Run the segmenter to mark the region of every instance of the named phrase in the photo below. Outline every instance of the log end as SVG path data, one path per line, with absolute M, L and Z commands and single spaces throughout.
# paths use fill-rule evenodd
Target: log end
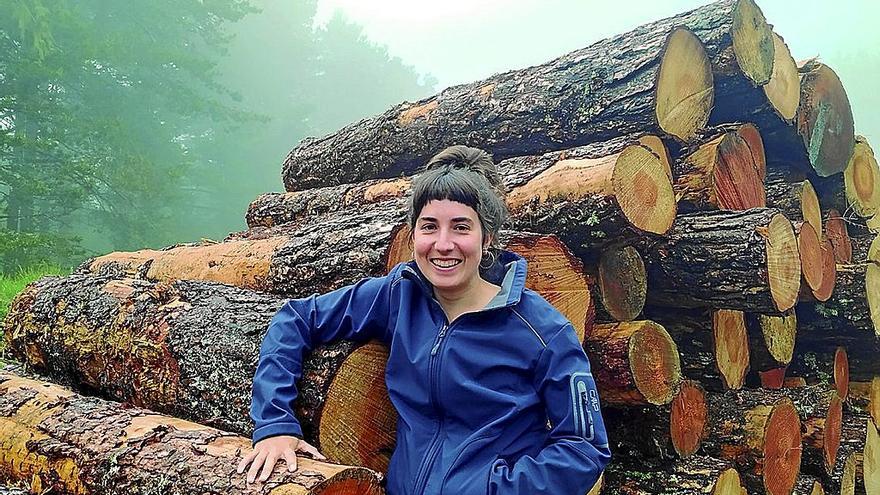
M 835 352 L 833 364 L 833 376 L 835 388 L 840 399 L 845 401 L 847 399 L 849 391 L 849 365 L 847 352 L 844 347 L 838 347 Z
M 811 60 L 801 70 L 801 101 L 797 117 L 797 127 L 805 146 L 811 165 L 820 177 L 824 177 L 843 172 L 852 156 L 854 147 L 854 124 L 852 110 L 845 90 L 837 74 L 828 66 Z
M 728 468 L 719 475 L 711 492 L 712 495 L 744 495 L 746 492 L 742 486 L 739 474 L 735 468 Z
M 518 254 L 528 261 L 528 269 L 526 287 L 538 293 L 564 315 L 571 322 L 581 342 L 592 326 L 593 303 L 582 261 L 571 253 L 565 244 L 555 236 L 524 233 L 514 233 L 504 244 L 506 249 Z
M 797 411 L 793 403 L 788 399 L 783 399 L 773 407 L 764 431 L 763 460 L 763 481 L 767 495 L 787 495 L 791 494 L 800 473 L 802 447 L 801 424 Z
M 745 141 L 751 151 L 752 161 L 762 184 L 763 191 L 763 182 L 766 176 L 766 151 L 764 145 L 763 139 L 757 127 L 751 123 L 746 123 L 738 126 L 736 131 L 737 135 Z
M 385 261 L 386 273 L 390 272 L 397 264 L 413 260 L 413 245 L 411 240 L 410 229 L 407 224 L 401 224 L 394 228 L 394 231 L 391 236 L 391 241 L 385 255 Z
M 679 392 L 672 401 L 670 415 L 670 434 L 673 446 L 678 454 L 684 458 L 688 457 L 698 450 L 707 431 L 708 423 L 708 413 L 705 392 L 698 382 L 686 379 L 682 384 Z
M 875 424 L 876 425 L 880 425 L 880 377 L 875 376 L 871 382 L 869 396 L 869 406 L 870 414 Z
M 722 376 L 725 386 L 730 389 L 738 389 L 742 388 L 749 366 L 750 357 L 747 331 L 743 312 L 734 310 L 716 310 L 713 314 L 713 328 L 715 348 L 714 352 L 717 366 Z
M 822 258 L 822 282 L 819 288 L 812 290 L 812 294 L 815 299 L 822 302 L 826 301 L 831 298 L 836 284 L 836 271 L 837 265 L 835 260 L 833 247 L 830 240 L 826 238 L 822 246 L 821 252 Z
M 714 99 L 714 92 L 712 70 L 704 46 L 695 34 L 686 28 L 680 27 L 672 31 L 667 39 L 656 86 L 655 107 L 656 118 L 662 130 L 683 141 L 688 142 L 693 140 L 708 121 Z
M 294 486 L 292 491 L 286 491 L 284 486 L 280 486 L 270 491 L 268 495 L 297 495 L 301 494 L 316 495 L 384 495 L 385 491 L 377 480 L 376 474 L 367 469 L 356 467 L 352 467 L 341 471 L 331 476 L 318 485 L 311 488 L 306 492 L 302 491 L 302 486 Z
M 777 390 L 783 388 L 785 382 L 786 366 L 772 368 L 764 371 L 758 372 L 761 387 L 766 389 Z
M 814 292 L 822 286 L 822 277 L 824 272 L 823 265 L 823 251 L 819 236 L 811 224 L 807 222 L 804 222 L 797 233 L 798 250 L 801 266 L 802 276 L 807 287 Z
M 797 303 L 801 278 L 801 269 L 796 237 L 790 221 L 783 214 L 776 214 L 772 218 L 767 230 L 766 244 L 768 277 L 771 294 L 777 309 L 782 312 L 792 308 Z
M 835 259 L 837 263 L 847 264 L 852 263 L 852 243 L 847 230 L 846 223 L 840 213 L 835 209 L 830 209 L 827 214 L 827 218 L 824 227 L 826 238 L 830 240 L 834 251 Z
M 756 153 L 759 160 L 763 153 L 763 144 L 759 150 L 757 141 L 751 145 L 737 132 L 727 132 L 717 147 L 716 162 L 713 173 L 713 190 L 710 195 L 715 198 L 715 202 L 720 209 L 739 210 L 766 206 L 766 200 L 763 179 L 759 165 L 755 163 Z
M 865 485 L 865 492 L 870 495 L 876 494 L 880 493 L 880 435 L 873 421 L 867 420 L 867 431 L 863 459 L 862 471 Z
M 772 33 L 774 48 L 774 58 L 772 74 L 769 82 L 763 88 L 767 99 L 780 117 L 787 122 L 792 122 L 796 115 L 800 100 L 800 83 L 797 66 L 790 53 L 789 49 L 782 38 L 777 33 Z
M 757 86 L 765 85 L 770 81 L 773 71 L 775 55 L 775 47 L 771 30 L 760 8 L 751 0 L 738 0 L 733 16 L 731 31 L 734 53 L 738 64 L 743 73 Z
M 819 199 L 814 187 L 809 180 L 804 180 L 801 185 L 800 190 L 800 194 L 802 218 L 814 228 L 819 239 L 824 238 L 823 229 L 822 216 Z
M 397 414 L 389 399 L 385 383 L 385 371 L 388 355 L 387 349 L 382 344 L 368 343 L 351 353 L 345 360 L 330 385 L 320 419 L 319 448 L 323 454 L 336 462 L 367 467 L 382 472 L 386 470 L 395 444 Z
M 629 323 L 638 326 L 629 342 L 629 362 L 636 387 L 649 403 L 659 405 L 670 403 L 678 393 L 682 379 L 680 359 L 677 347 L 669 333 L 659 324 L 647 320 Z
M 641 312 L 645 304 L 647 288 L 647 280 L 644 262 L 636 249 L 630 246 L 617 249 L 610 249 L 603 252 L 599 262 L 599 287 L 603 306 L 610 315 L 617 321 L 630 321 L 636 318 Z
M 797 320 L 794 311 L 782 316 L 766 315 L 759 315 L 759 323 L 765 345 L 771 356 L 778 363 L 786 365 L 790 363 L 794 354 L 797 329 Z
M 624 215 L 633 226 L 646 232 L 657 234 L 665 234 L 671 227 L 677 211 L 675 198 L 668 170 L 662 159 L 648 147 L 636 144 L 628 147 L 621 152 L 618 158 L 611 178 L 615 197 Z
M 824 425 L 823 438 L 823 453 L 826 472 L 831 474 L 836 464 L 837 454 L 840 445 L 843 417 L 842 401 L 840 396 L 836 395 L 832 396 L 826 416 Z
M 866 139 L 861 136 L 856 136 L 852 155 L 844 171 L 844 188 L 847 201 L 858 215 L 865 217 L 873 216 L 880 207 L 880 169 L 872 149 Z

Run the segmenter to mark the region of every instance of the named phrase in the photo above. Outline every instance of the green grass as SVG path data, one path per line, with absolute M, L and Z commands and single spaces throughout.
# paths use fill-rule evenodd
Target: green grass
M 43 265 L 21 270 L 17 273 L 13 275 L 4 275 L 0 274 L 0 322 L 4 319 L 15 296 L 24 289 L 27 284 L 40 278 L 46 275 L 60 275 L 68 273 L 70 271 L 54 266 Z M 5 340 L 0 334 L 0 366 L 3 365 L 2 355 L 5 347 Z

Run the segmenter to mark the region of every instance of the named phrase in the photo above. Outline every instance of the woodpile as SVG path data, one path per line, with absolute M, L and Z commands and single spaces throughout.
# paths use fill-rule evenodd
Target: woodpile
M 880 169 L 867 139 L 855 135 L 852 113 L 842 82 L 830 67 L 812 59 L 798 65 L 753 0 L 722 0 L 603 41 L 550 62 L 448 89 L 431 98 L 398 106 L 319 139 L 306 139 L 292 150 L 282 166 L 286 192 L 260 195 L 245 213 L 248 229 L 224 240 L 100 256 L 85 263 L 71 276 L 45 278 L 28 286 L 15 300 L 3 325 L 9 351 L 43 382 L 21 374 L 0 375 L 0 480 L 56 493 L 382 493 L 377 482 L 395 446 L 396 415 L 383 383 L 388 350 L 378 343 L 340 342 L 318 348 L 305 364 L 296 409 L 307 439 L 332 461 L 358 468 L 304 461 L 305 473 L 278 473 L 264 487 L 250 488 L 232 471 L 252 429 L 248 415 L 250 388 L 262 335 L 284 298 L 310 296 L 385 273 L 412 255 L 405 210 L 413 178 L 428 158 L 450 144 L 468 144 L 493 153 L 503 177 L 511 219 L 500 241 L 530 262 L 526 286 L 538 292 L 570 319 L 592 363 L 614 458 L 591 493 L 626 494 L 880 494 L 880 244 L 874 232 L 880 223 Z

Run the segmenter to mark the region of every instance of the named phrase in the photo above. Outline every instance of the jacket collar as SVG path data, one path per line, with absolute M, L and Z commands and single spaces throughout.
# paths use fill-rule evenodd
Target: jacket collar
M 481 276 L 491 283 L 501 286 L 501 291 L 484 309 L 513 306 L 519 302 L 525 287 L 527 271 L 527 261 L 517 254 L 506 250 L 500 250 L 498 258 L 492 266 L 485 270 L 481 269 Z M 417 266 L 415 261 L 405 262 L 402 272 L 402 276 L 414 281 L 428 297 L 433 297 L 433 287 Z

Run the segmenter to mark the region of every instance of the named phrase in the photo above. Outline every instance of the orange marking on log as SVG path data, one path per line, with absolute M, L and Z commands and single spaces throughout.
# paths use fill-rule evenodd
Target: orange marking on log
M 513 211 L 530 202 L 536 201 L 540 203 L 555 198 L 575 199 L 585 197 L 591 194 L 612 195 L 613 191 L 611 180 L 616 162 L 620 153 L 596 159 L 572 159 L 560 160 L 524 185 L 514 189 L 507 195 L 507 204 Z
M 438 100 L 432 100 L 430 102 L 410 108 L 404 111 L 399 115 L 398 120 L 399 125 L 404 126 L 411 124 L 414 120 L 425 117 L 429 120 L 430 113 L 438 107 Z
M 371 204 L 404 196 L 411 189 L 411 179 L 407 178 L 399 178 L 380 182 L 367 187 L 363 193 L 363 202 Z
M 486 98 L 491 95 L 494 90 L 496 86 L 496 84 L 495 83 L 491 83 L 483 86 L 478 89 L 480 96 Z

